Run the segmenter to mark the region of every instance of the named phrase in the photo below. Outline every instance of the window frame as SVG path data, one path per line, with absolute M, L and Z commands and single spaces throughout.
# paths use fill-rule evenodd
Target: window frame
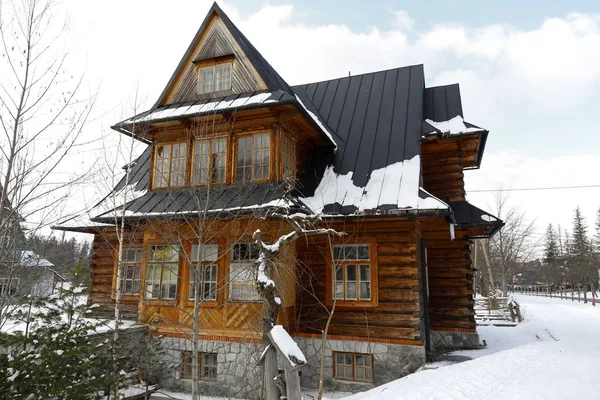
M 281 171 L 280 175 L 283 181 L 289 177 L 292 181 L 296 179 L 298 166 L 297 168 L 297 143 L 292 136 L 284 132 L 281 136 L 281 152 L 282 156 L 281 161 Z M 288 155 L 292 155 L 292 162 L 288 162 Z M 291 171 L 291 175 L 287 176 L 288 171 Z
M 198 379 L 203 380 L 214 381 L 218 379 L 218 353 L 214 352 L 198 352 Z M 193 362 L 193 352 L 184 350 L 185 351 L 181 351 L 181 362 L 179 371 L 181 375 L 181 379 L 193 379 Z M 206 356 L 214 357 L 215 364 L 208 364 L 208 366 L 214 373 L 205 374 L 205 368 L 207 365 Z
M 360 272 L 359 264 L 370 264 L 370 300 L 361 300 L 359 295 L 360 289 L 358 279 L 357 280 L 357 299 L 339 299 L 335 300 L 336 307 L 346 308 L 365 307 L 373 308 L 378 306 L 378 279 L 377 256 L 377 243 L 375 238 L 369 237 L 363 237 L 347 242 L 335 242 L 327 253 L 327 258 L 328 266 L 326 270 L 326 305 L 332 306 L 334 302 L 335 284 L 334 286 L 335 266 L 341 263 L 348 264 L 355 264 L 357 267 L 357 278 Z M 345 245 L 360 245 L 369 244 L 369 260 L 349 260 L 337 261 L 333 259 L 334 246 Z M 344 281 L 344 290 L 346 290 L 346 281 Z
M 374 354 L 361 353 L 341 352 L 334 351 L 336 352 L 332 352 L 333 362 L 333 378 L 337 380 L 341 380 L 355 382 L 370 383 L 374 382 Z M 344 372 L 344 376 L 340 377 L 338 374 L 337 368 L 339 365 L 337 359 L 339 354 L 344 357 L 351 356 L 351 364 L 340 364 L 346 366 L 351 365 L 352 373 L 352 377 L 348 377 Z M 368 365 L 364 365 L 358 366 L 356 360 L 357 356 L 370 357 L 370 368 Z M 365 370 L 369 369 L 370 371 L 370 378 L 357 378 L 357 367 Z
M 216 93 L 228 92 L 232 90 L 233 80 L 233 73 L 234 69 L 233 64 L 233 60 L 226 60 L 228 61 L 215 62 L 211 64 L 199 65 L 198 64 L 196 74 L 197 80 L 196 95 L 207 95 L 211 94 Z M 224 66 L 229 66 L 229 83 L 227 88 L 223 89 L 216 90 L 217 76 L 217 68 Z M 203 71 L 208 69 L 212 69 L 212 79 L 211 90 L 203 91 L 203 81 L 201 78 Z
M 256 303 L 262 301 L 258 292 L 255 293 L 256 297 L 251 299 L 236 299 L 232 298 L 233 292 L 233 283 L 236 282 L 244 283 L 249 286 L 251 285 L 247 282 L 252 282 L 253 286 L 256 292 L 256 281 L 255 277 L 251 278 L 253 279 L 237 280 L 233 279 L 232 270 L 233 270 L 232 266 L 235 265 L 241 268 L 253 266 L 256 259 L 250 258 L 236 260 L 235 253 L 235 246 L 245 245 L 256 246 L 255 251 L 259 252 L 258 245 L 254 242 L 249 241 L 247 242 L 237 242 L 232 244 L 231 247 L 229 263 L 228 290 L 228 301 L 238 303 Z M 251 257 L 254 250 L 250 250 L 249 257 Z
M 273 130 L 261 130 L 259 131 L 254 131 L 235 136 L 232 159 L 233 170 L 233 179 L 232 183 L 237 184 L 246 184 L 270 181 L 273 173 L 273 153 L 274 149 Z M 254 160 L 254 154 L 256 150 L 254 146 L 254 137 L 259 135 L 266 135 L 269 141 L 268 154 L 269 159 L 267 164 L 268 168 L 267 173 L 265 178 L 259 179 L 254 179 L 254 169 L 255 165 Z M 240 145 L 240 140 L 248 138 L 248 137 L 252 137 L 252 147 L 250 151 L 251 159 L 251 164 L 244 164 L 243 168 L 250 168 L 251 174 L 251 179 L 246 181 L 244 180 L 238 180 L 238 157 Z
M 229 137 L 225 134 L 218 134 L 213 136 L 195 137 L 192 141 L 191 172 L 190 182 L 192 187 L 195 187 L 224 185 L 228 184 L 230 158 L 229 154 L 230 142 Z M 214 160 L 213 155 L 218 153 L 213 153 L 213 141 L 225 139 L 224 164 L 224 177 L 222 182 L 215 182 L 211 179 L 208 179 L 206 183 L 196 183 L 196 174 L 197 143 L 203 141 L 209 141 L 209 148 L 210 152 L 208 155 L 208 167 L 209 177 L 211 176 L 214 169 Z
M 152 178 L 151 182 L 152 190 L 165 190 L 185 188 L 188 184 L 189 156 L 189 140 L 179 140 L 173 141 L 157 142 L 153 144 L 152 159 Z M 172 174 L 173 170 L 173 152 L 172 150 L 174 145 L 180 145 L 185 144 L 184 154 L 183 175 L 183 181 L 182 185 L 171 185 Z M 166 183 L 165 185 L 157 185 L 157 175 L 158 161 L 158 152 L 160 147 L 164 147 L 166 146 L 170 146 L 168 166 L 169 170 L 165 179 Z
M 144 300 L 154 302 L 166 302 L 168 303 L 177 302 L 179 295 L 180 283 L 179 285 L 180 270 L 181 248 L 175 244 L 170 244 L 159 243 L 155 244 L 148 244 L 146 260 L 144 271 Z M 164 271 L 169 265 L 174 266 L 174 269 L 169 272 L 175 273 L 175 293 L 174 297 L 164 298 L 162 292 Z M 158 287 L 159 287 L 159 293 L 158 297 L 148 297 L 149 272 L 152 265 L 156 265 L 160 267 L 160 275 Z M 174 260 L 160 261 L 152 260 L 152 247 L 172 247 L 176 253 L 176 259 Z
M 193 245 L 190 248 L 190 258 L 189 273 L 187 303 L 193 305 L 194 300 L 193 295 L 193 284 L 192 269 L 196 268 L 199 261 L 201 265 L 201 284 L 200 301 L 204 306 L 209 305 L 216 305 L 219 297 L 219 287 L 218 287 L 220 276 L 220 269 L 219 264 L 221 260 L 219 249 L 220 248 L 219 243 L 206 243 L 205 246 L 216 246 L 216 258 L 213 260 L 198 260 L 194 254 L 194 247 L 197 246 L 199 250 L 200 245 Z M 206 284 L 205 277 L 205 271 L 207 267 L 215 267 L 214 280 L 209 282 L 214 284 L 214 299 L 204 298 L 205 284 Z
M 117 260 L 117 268 L 120 268 L 118 275 L 121 280 L 121 296 L 126 297 L 138 297 L 142 287 L 142 277 L 143 257 L 144 253 L 143 246 L 132 246 L 123 249 L 122 257 L 120 263 Z M 132 287 L 134 287 L 136 280 L 137 282 L 137 293 L 128 293 L 125 291 L 127 279 L 126 269 L 137 267 L 137 280 L 135 277 L 135 273 L 133 279 L 131 279 Z M 129 251 L 139 252 L 139 260 L 137 259 L 133 261 L 126 261 L 125 252 Z

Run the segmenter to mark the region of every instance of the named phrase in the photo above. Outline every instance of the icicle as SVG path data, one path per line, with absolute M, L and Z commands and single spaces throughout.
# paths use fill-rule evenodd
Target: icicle
M 450 226 L 450 232 L 451 240 L 454 240 L 455 238 L 455 225 L 451 223 Z

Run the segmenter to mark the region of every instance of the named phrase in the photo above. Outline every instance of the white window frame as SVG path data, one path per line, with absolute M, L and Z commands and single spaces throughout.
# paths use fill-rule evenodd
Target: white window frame
M 373 268 L 370 253 L 371 249 L 369 243 L 361 243 L 357 244 L 350 244 L 334 245 L 333 250 L 332 299 L 336 299 L 342 301 L 371 301 L 373 295 L 372 278 Z M 362 273 L 366 270 L 366 274 Z
M 191 264 L 190 269 L 189 288 L 188 299 L 193 302 L 194 298 L 194 281 L 192 271 L 193 269 L 197 268 L 199 261 L 201 264 L 201 278 L 200 295 L 199 297 L 200 301 L 217 301 L 218 265 L 218 244 L 205 244 L 203 245 L 192 245 Z
M 136 296 L 139 295 L 141 279 L 142 258 L 143 248 L 126 248 L 128 249 L 123 249 L 119 275 L 121 281 L 120 285 L 121 295 L 131 296 L 132 295 Z M 132 271 L 132 277 L 128 279 L 127 273 L 128 269 Z M 131 282 L 131 290 L 127 291 L 127 282 Z M 127 256 L 133 253 L 134 255 L 133 259 Z
M 258 256 L 258 244 L 251 242 L 247 243 L 237 243 L 232 246 L 231 253 L 231 257 L 229 275 L 229 297 L 230 301 L 241 302 L 256 302 L 262 300 L 256 289 L 256 280 L 254 264 Z M 242 246 L 248 246 L 243 252 L 242 251 Z
M 198 68 L 198 77 L 197 94 L 201 95 L 226 91 L 231 90 L 232 86 L 233 62 L 226 62 Z M 219 76 L 219 74 L 226 74 L 224 75 Z M 210 77 L 206 76 L 210 74 Z
M 177 297 L 177 286 L 179 271 L 179 248 L 174 245 L 150 245 L 148 251 L 146 271 L 145 290 L 145 298 L 148 300 L 175 300 Z M 173 252 L 169 258 L 156 259 L 156 254 L 153 252 L 159 248 L 166 248 L 171 247 Z M 175 287 L 171 296 L 171 291 L 173 284 Z M 151 272 L 156 272 L 153 277 Z M 158 277 L 156 274 L 158 271 Z

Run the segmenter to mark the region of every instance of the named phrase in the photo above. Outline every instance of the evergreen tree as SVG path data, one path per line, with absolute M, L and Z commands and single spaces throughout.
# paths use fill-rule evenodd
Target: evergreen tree
M 0 346 L 11 349 L 0 372 L 0 387 L 3 399 L 88 399 L 99 398 L 101 389 L 107 387 L 107 376 L 102 373 L 102 357 L 97 355 L 102 353 L 103 342 L 93 341 L 91 334 L 97 329 L 97 324 L 92 320 L 82 318 L 92 310 L 86 304 L 83 287 L 78 286 L 71 289 L 61 290 L 57 296 L 44 299 L 32 299 L 20 309 L 16 316 L 16 321 L 20 322 L 21 330 L 9 335 L 4 333 L 0 338 Z
M 556 283 L 560 284 L 562 279 L 561 278 L 559 269 L 560 257 L 560 251 L 556 233 L 551 223 L 549 225 L 546 232 L 544 256 L 544 270 L 545 280 L 549 283 Z
M 586 223 L 579 207 L 575 208 L 575 213 L 573 221 L 573 230 L 571 246 L 571 256 L 575 259 L 581 261 L 589 256 L 591 248 L 590 243 L 588 236 Z
M 595 225 L 595 234 L 593 240 L 593 252 L 596 254 L 597 258 L 600 258 L 600 207 L 597 211 Z

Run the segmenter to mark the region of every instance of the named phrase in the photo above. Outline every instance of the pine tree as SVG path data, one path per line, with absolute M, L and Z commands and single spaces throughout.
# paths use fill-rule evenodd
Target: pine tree
M 583 216 L 579 207 L 575 208 L 575 215 L 573 221 L 573 235 L 571 245 L 571 256 L 576 259 L 582 260 L 589 256 L 591 249 L 587 231 L 587 227 Z
M 600 207 L 597 211 L 595 225 L 595 234 L 593 240 L 593 252 L 596 254 L 597 258 L 600 258 Z
M 0 337 L 0 346 L 7 347 L 10 351 L 0 374 L 0 387 L 3 399 L 88 399 L 99 398 L 101 389 L 106 387 L 106 376 L 102 371 L 102 349 L 104 343 L 93 340 L 91 335 L 98 326 L 94 321 L 82 318 L 92 311 L 85 303 L 84 288 L 78 286 L 71 289 L 61 290 L 57 296 L 43 299 L 31 299 L 16 314 L 16 321 L 21 322 L 21 330 L 10 335 L 5 334 Z
M 547 282 L 552 283 L 560 283 L 560 274 L 558 268 L 559 267 L 560 251 L 555 231 L 551 223 L 549 225 L 546 232 L 546 238 L 544 254 L 545 270 L 545 277 Z

